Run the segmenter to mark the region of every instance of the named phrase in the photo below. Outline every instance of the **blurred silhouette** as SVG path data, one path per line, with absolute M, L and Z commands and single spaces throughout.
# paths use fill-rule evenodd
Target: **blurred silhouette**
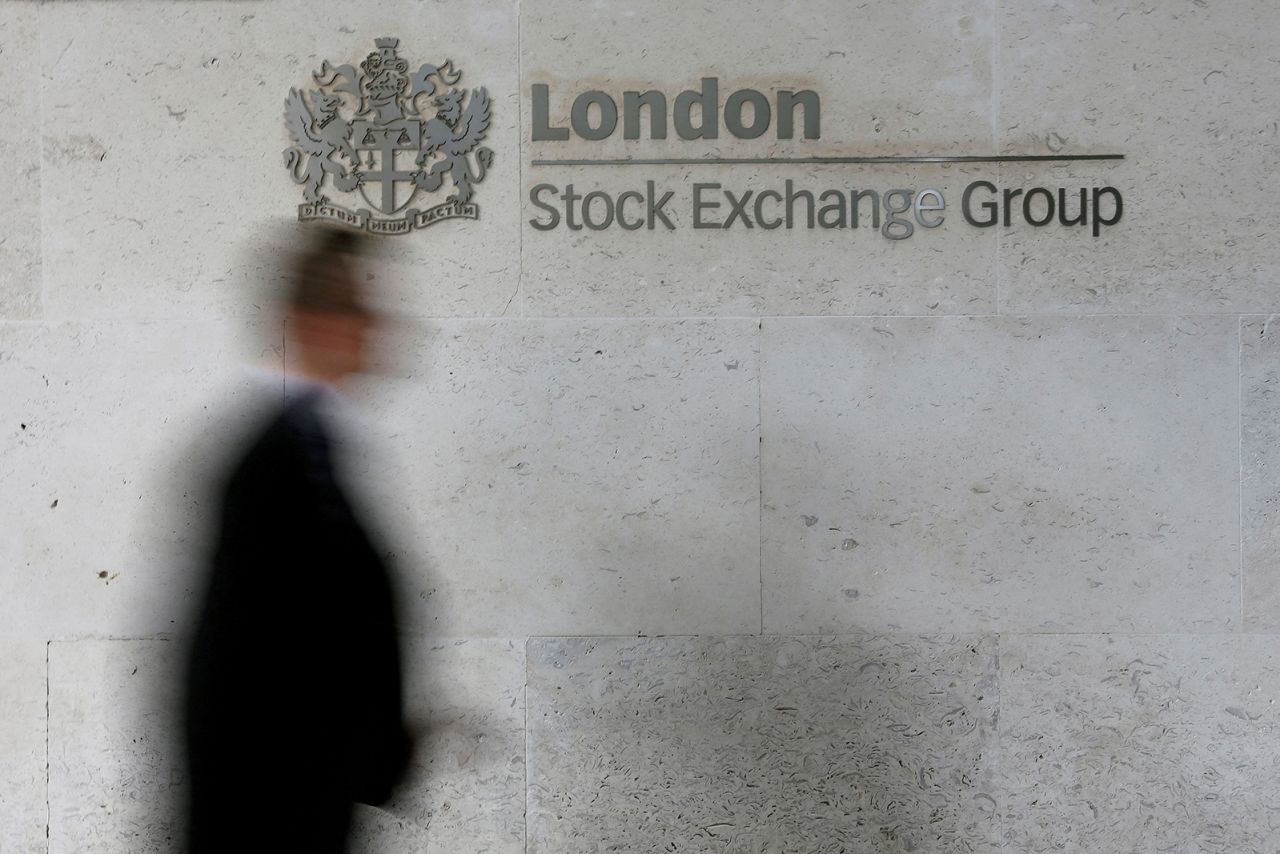
M 357 236 L 337 231 L 317 235 L 292 261 L 283 309 L 292 340 L 287 395 L 250 436 L 222 485 L 206 589 L 188 659 L 185 705 L 185 733 L 190 776 L 189 851 L 195 854 L 243 850 L 321 854 L 346 851 L 354 804 L 386 802 L 409 762 L 410 742 L 403 723 L 401 672 L 390 571 L 356 514 L 335 469 L 334 446 L 339 434 L 340 383 L 367 367 L 370 337 L 378 325 L 362 293 Z

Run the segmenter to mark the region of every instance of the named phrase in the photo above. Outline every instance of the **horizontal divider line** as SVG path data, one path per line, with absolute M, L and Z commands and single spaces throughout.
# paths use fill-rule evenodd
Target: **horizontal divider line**
M 1095 161 L 1124 160 L 1125 154 L 1081 154 L 1077 155 L 976 155 L 954 156 L 874 156 L 828 157 L 822 156 L 802 157 L 720 158 L 638 158 L 608 159 L 533 159 L 532 166 L 619 166 L 644 165 L 830 165 L 925 163 L 997 163 Z

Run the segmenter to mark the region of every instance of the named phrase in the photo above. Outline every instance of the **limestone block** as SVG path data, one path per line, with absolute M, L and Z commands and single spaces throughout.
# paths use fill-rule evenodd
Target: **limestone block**
M 287 238 L 303 194 L 284 167 L 283 152 L 292 144 L 284 120 L 284 103 L 291 87 L 310 87 L 323 61 L 358 64 L 374 49 L 374 37 L 399 36 L 400 54 L 412 67 L 451 59 L 463 73 L 459 86 L 488 88 L 495 98 L 486 145 L 495 150 L 494 168 L 476 192 L 481 220 L 445 222 L 422 233 L 384 239 L 388 308 L 411 314 L 499 314 L 510 306 L 518 285 L 516 7 L 500 1 L 472 4 L 463 13 L 390 1 L 368 4 L 291 2 L 253 5 L 216 0 L 157 14 L 153 3 L 55 4 L 40 8 L 44 105 L 45 213 L 49 313 L 57 317 L 156 317 L 255 314 L 260 281 L 270 273 L 271 251 Z M 448 28 L 448 42 L 423 36 Z
M 406 618 L 414 630 L 446 635 L 520 636 L 554 631 L 610 634 L 759 631 L 757 323 L 739 319 L 692 321 L 519 321 L 444 320 L 399 333 L 397 378 L 386 378 L 361 392 L 376 452 L 357 457 L 352 467 L 373 508 L 369 515 L 383 526 L 405 583 Z
M 1241 451 L 1242 477 L 1243 621 L 1247 630 L 1273 632 L 1280 628 L 1280 468 L 1280 403 L 1277 399 L 1277 390 L 1280 386 L 1280 349 L 1276 342 L 1280 327 L 1273 327 L 1274 316 L 1243 318 L 1241 322 Z
M 1265 312 L 1276 310 L 1277 257 L 1266 234 L 1275 195 L 1268 179 L 1280 166 L 1280 144 L 1273 118 L 1280 106 L 1271 35 L 1280 23 L 1280 8 L 1263 0 L 1226 4 L 1148 4 L 1131 0 L 1107 4 L 1037 0 L 1002 4 L 999 14 L 999 80 L 996 100 L 1001 152 L 1024 154 L 1124 153 L 1120 164 L 1014 165 L 1001 170 L 1000 184 L 1010 188 L 1068 188 L 1114 186 L 1124 193 L 1123 221 L 1094 239 L 1079 228 L 1017 226 L 1001 230 L 1000 307 L 1008 312 L 1132 313 Z
M 1280 671 L 1275 638 L 1255 635 L 1101 636 L 1014 636 L 1000 638 L 1001 731 L 999 759 L 1006 849 L 1019 852 L 1190 850 L 1215 851 L 1269 851 L 1274 845 L 1277 808 L 1270 795 L 1280 783 L 1275 754 Z
M 86 852 L 173 852 L 181 849 L 181 813 L 186 793 L 179 738 L 179 645 L 163 641 L 85 640 L 54 643 L 50 647 L 49 727 L 50 731 L 50 853 L 79 854 Z
M 788 179 L 797 191 L 855 190 L 938 189 L 951 200 L 972 176 L 993 171 L 970 167 L 858 165 L 711 165 L 549 166 L 534 161 L 553 159 L 962 155 L 992 152 L 992 10 L 990 4 L 968 0 L 945 7 L 887 2 L 703 5 L 674 2 L 623 2 L 591 6 L 536 0 L 520 7 L 524 161 L 522 227 L 525 308 L 530 315 L 663 315 L 956 314 L 987 313 L 994 309 L 995 234 L 945 224 L 902 241 L 885 239 L 872 225 L 866 208 L 859 228 L 807 228 L 808 202 L 796 202 L 792 226 L 770 230 L 755 224 L 755 195 L 747 206 L 752 228 L 738 218 L 729 229 L 693 229 L 693 185 L 714 184 L 702 196 L 720 207 L 707 209 L 702 221 L 725 223 L 732 213 L 724 190 L 741 199 L 746 191 L 785 193 Z M 667 137 L 654 139 L 645 113 L 637 139 L 625 139 L 625 115 L 607 139 L 534 140 L 531 110 L 534 85 L 548 86 L 548 126 L 569 128 L 575 97 L 590 90 L 604 91 L 624 110 L 624 91 L 660 90 L 669 110 Z M 575 193 L 646 191 L 651 180 L 655 203 L 669 190 L 672 231 L 654 217 L 654 228 L 590 230 L 538 230 L 527 221 L 549 222 L 549 215 L 529 201 L 530 190 L 543 183 L 559 189 L 541 198 L 549 204 L 572 183 Z M 732 135 L 721 120 L 715 139 L 681 139 L 672 123 L 677 97 L 717 77 L 721 109 L 738 89 L 753 88 L 764 95 L 774 122 L 760 137 L 745 140 Z M 799 110 L 792 139 L 778 138 L 779 91 L 816 91 L 822 104 L 819 139 L 805 139 Z M 783 209 L 769 199 L 758 217 L 771 222 Z M 591 217 L 602 223 L 605 204 L 597 199 Z M 626 213 L 633 220 L 647 210 L 648 200 Z
M 479 640 L 450 640 L 421 638 L 407 642 L 405 655 L 406 711 L 419 739 L 407 781 L 383 810 L 362 810 L 353 845 L 354 851 L 436 854 L 523 853 L 525 799 L 524 682 L 524 643 L 501 639 Z
M 530 640 L 528 656 L 529 852 L 652 850 L 760 852 L 854 850 L 899 851 L 998 851 L 999 827 L 992 775 L 997 715 L 994 645 L 989 639 L 868 637 L 756 637 L 724 638 L 587 638 Z
M 247 401 L 255 395 L 255 381 L 242 366 L 245 358 L 279 363 L 279 333 L 273 342 L 262 328 L 236 332 L 215 322 L 101 323 L 64 322 L 45 325 L 0 324 L 0 385 L 5 391 L 4 423 L 0 427 L 0 514 L 7 522 L 0 541 L 0 634 L 41 639 L 89 635 L 141 635 L 175 631 L 200 580 L 195 573 L 214 506 L 210 499 L 219 462 L 252 415 Z
M 0 245 L 0 318 L 10 319 L 39 317 L 42 313 L 40 266 L 40 208 L 41 188 L 40 159 L 39 68 L 27 59 L 38 45 L 37 4 L 6 4 L 0 11 L 0 111 L 6 118 L 0 129 L 0 161 L 6 165 L 4 188 L 5 223 Z
M 1231 318 L 778 319 L 764 322 L 762 353 L 764 625 L 767 631 L 907 630 L 1210 631 L 1239 626 L 1236 328 Z
M 47 726 L 46 646 L 44 642 L 28 640 L 0 642 L 0 740 L 0 755 L 5 758 L 0 764 L 0 854 L 43 854 L 48 851 L 46 836 L 47 806 L 46 798 Z

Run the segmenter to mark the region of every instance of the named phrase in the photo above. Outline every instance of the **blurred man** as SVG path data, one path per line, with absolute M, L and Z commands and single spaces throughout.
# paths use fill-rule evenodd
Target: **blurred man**
M 284 310 L 291 336 L 289 396 L 252 437 L 223 484 L 207 589 L 189 659 L 186 702 L 186 734 L 190 774 L 189 852 L 196 854 L 245 850 L 315 854 L 345 852 L 354 803 L 379 804 L 387 799 L 409 760 L 409 741 L 402 722 L 400 662 L 389 572 L 354 511 L 335 472 L 332 456 L 336 421 L 329 414 L 342 381 L 365 368 L 376 320 L 362 298 L 354 235 L 334 231 L 319 236 L 293 262 Z

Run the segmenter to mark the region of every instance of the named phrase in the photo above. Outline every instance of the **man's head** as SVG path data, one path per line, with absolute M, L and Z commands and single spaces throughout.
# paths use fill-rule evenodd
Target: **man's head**
M 284 307 L 289 330 L 296 345 L 297 360 L 289 359 L 302 372 L 331 383 L 338 383 L 346 376 L 366 370 L 369 363 L 369 337 L 377 325 L 377 318 L 367 303 L 359 260 L 365 250 L 359 235 L 353 232 L 325 229 L 314 236 L 295 256 L 291 265 Z

